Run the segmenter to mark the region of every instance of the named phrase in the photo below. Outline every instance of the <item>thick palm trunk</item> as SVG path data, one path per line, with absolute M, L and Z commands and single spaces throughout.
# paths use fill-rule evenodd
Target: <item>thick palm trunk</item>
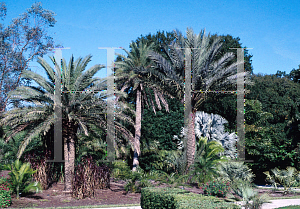
M 186 151 L 187 159 L 187 167 L 186 171 L 188 171 L 189 167 L 194 163 L 195 155 L 196 144 L 195 129 L 195 119 L 196 111 L 193 111 L 190 116 L 189 120 L 188 129 L 187 138 L 188 136 L 187 143 L 187 153 Z
M 74 173 L 75 161 L 75 141 L 78 125 L 76 125 L 71 121 L 63 120 L 63 127 L 64 133 L 63 131 L 64 149 L 65 171 L 65 177 L 64 175 L 65 183 L 65 187 L 64 189 L 66 193 L 71 193 L 72 191 L 72 181 Z
M 137 91 L 136 104 L 136 113 L 135 130 L 134 148 L 133 166 L 132 171 L 136 171 L 138 164 L 139 166 L 139 161 L 138 161 L 140 154 L 140 146 L 141 128 L 141 119 L 142 115 L 141 110 L 142 109 L 141 105 L 141 91 L 138 87 Z

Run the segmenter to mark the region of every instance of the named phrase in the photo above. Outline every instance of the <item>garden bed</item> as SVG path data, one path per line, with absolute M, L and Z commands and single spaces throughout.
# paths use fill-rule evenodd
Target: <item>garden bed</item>
M 37 208 L 56 207 L 75 207 L 84 206 L 115 205 L 119 205 L 119 206 L 131 204 L 139 205 L 140 201 L 141 193 L 136 193 L 126 192 L 124 188 L 126 181 L 120 180 L 114 180 L 112 177 L 110 180 L 110 189 L 97 189 L 95 193 L 95 197 L 88 198 L 82 199 L 77 199 L 73 198 L 69 195 L 63 193 L 64 184 L 59 182 L 54 184 L 48 189 L 36 194 L 34 193 L 28 194 L 25 196 L 21 195 L 20 200 L 16 199 L 16 194 L 12 195 L 12 205 L 8 208 L 20 208 L 33 207 Z M 264 193 L 268 193 L 271 199 L 292 198 L 300 198 L 299 193 L 290 193 L 286 195 L 283 195 L 283 191 L 272 191 L 271 189 L 261 188 L 257 188 L 256 191 L 258 191 L 261 196 Z M 200 194 L 204 194 L 203 190 L 198 188 L 196 184 L 190 184 L 192 185 L 180 186 L 178 188 L 184 189 L 193 193 Z M 153 180 L 150 180 L 152 186 L 159 187 L 159 188 L 168 187 L 168 184 L 164 183 L 160 184 L 160 183 Z M 0 171 L 0 176 L 3 175 L 4 177 L 8 176 L 9 171 Z M 227 198 L 219 198 L 224 200 Z M 233 195 L 236 197 L 238 195 Z
M 124 187 L 125 183 L 117 183 L 111 180 L 111 189 L 106 189 L 102 190 L 98 188 L 95 193 L 95 197 L 82 199 L 77 199 L 73 198 L 69 195 L 63 193 L 64 185 L 63 183 L 55 183 L 48 189 L 36 194 L 32 193 L 25 196 L 21 196 L 19 200 L 16 199 L 16 195 L 12 195 L 12 205 L 8 208 L 17 208 L 34 207 L 38 208 L 55 207 L 65 207 L 69 206 L 76 207 L 80 206 L 99 205 L 113 205 L 136 204 L 140 204 L 140 198 L 141 194 L 137 193 L 126 193 Z

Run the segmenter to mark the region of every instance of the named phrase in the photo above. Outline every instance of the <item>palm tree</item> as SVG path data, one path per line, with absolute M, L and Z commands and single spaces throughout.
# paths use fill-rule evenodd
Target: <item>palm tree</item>
M 91 60 L 92 55 L 88 55 L 84 59 L 80 58 L 74 62 L 73 55 L 67 67 L 65 59 L 62 63 L 62 74 L 57 64 L 54 57 L 49 57 L 55 66 L 53 70 L 48 63 L 43 58 L 39 58 L 38 62 L 45 71 L 48 77 L 48 81 L 40 75 L 31 71 L 24 71 L 22 76 L 35 82 L 40 86 L 22 86 L 8 94 L 12 102 L 21 101 L 29 103 L 29 105 L 23 108 L 16 108 L 6 112 L 0 124 L 12 126 L 12 131 L 7 140 L 15 134 L 23 130 L 30 130 L 24 139 L 19 149 L 17 157 L 19 159 L 29 143 L 34 137 L 42 134 L 46 135 L 53 126 L 55 120 L 54 103 L 55 81 L 61 73 L 62 95 L 61 101 L 62 115 L 62 134 L 64 146 L 65 174 L 65 192 L 72 192 L 72 177 L 74 172 L 75 150 L 75 144 L 77 140 L 77 134 L 78 129 L 82 130 L 86 136 L 89 132 L 93 132 L 92 126 L 97 126 L 106 129 L 106 123 L 105 114 L 106 106 L 106 102 L 102 100 L 112 95 L 107 95 L 105 90 L 107 89 L 106 79 L 94 78 L 92 77 L 105 66 L 99 65 L 95 65 L 85 71 L 86 66 Z M 118 118 L 126 119 L 120 112 L 121 108 L 117 108 L 115 116 Z M 116 130 L 122 130 L 124 134 L 129 132 L 116 124 Z
M 127 58 L 123 55 L 118 54 L 122 59 L 122 61 L 118 61 L 115 63 L 117 68 L 116 75 L 119 77 L 118 86 L 121 90 L 123 92 L 128 89 L 130 91 L 135 95 L 136 103 L 136 108 L 135 127 L 134 150 L 133 166 L 132 171 L 136 171 L 137 167 L 139 164 L 139 157 L 141 153 L 140 148 L 141 127 L 142 113 L 142 106 L 143 100 L 149 107 L 148 101 L 150 100 L 153 111 L 156 113 L 155 106 L 151 94 L 150 89 L 153 91 L 158 109 L 161 110 L 161 102 L 165 107 L 167 111 L 169 111 L 167 102 L 164 98 L 164 91 L 162 86 L 158 78 L 160 72 L 156 72 L 151 61 L 148 56 L 149 51 L 153 48 L 153 43 L 148 46 L 148 45 L 141 41 L 138 47 L 134 41 L 130 45 L 132 50 L 129 52 L 124 49 L 127 54 Z
M 234 57 L 234 53 L 227 53 L 218 59 L 216 59 L 216 56 L 220 50 L 222 45 L 220 38 L 214 38 L 209 35 L 211 34 L 206 35 L 205 30 L 201 30 L 200 35 L 194 34 L 193 30 L 188 28 L 186 39 L 179 31 L 175 31 L 176 40 L 169 47 L 165 47 L 164 52 L 167 56 L 167 59 L 154 51 L 150 52 L 150 58 L 157 63 L 158 67 L 165 73 L 168 80 L 165 81 L 169 88 L 182 102 L 184 101 L 185 67 L 185 51 L 191 52 L 191 59 L 192 81 L 193 89 L 199 91 L 191 93 L 192 112 L 188 121 L 187 148 L 186 157 L 187 155 L 187 170 L 194 160 L 196 146 L 194 125 L 195 123 L 195 115 L 202 102 L 205 101 L 208 90 L 222 90 L 231 87 L 236 81 L 237 77 L 242 77 L 247 76 L 245 83 L 251 84 L 248 79 L 248 74 L 242 73 L 237 74 L 237 66 L 239 63 L 235 62 L 231 64 Z

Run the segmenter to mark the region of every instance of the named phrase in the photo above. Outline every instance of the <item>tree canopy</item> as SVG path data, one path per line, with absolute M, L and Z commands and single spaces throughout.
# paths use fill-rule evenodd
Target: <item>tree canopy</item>
M 47 32 L 48 27 L 54 27 L 56 21 L 54 17 L 55 13 L 49 10 L 43 9 L 41 3 L 34 3 L 29 9 L 18 17 L 12 20 L 10 24 L 7 27 L 0 23 L 0 113 L 4 111 L 7 105 L 7 96 L 8 92 L 15 89 L 22 84 L 28 84 L 29 80 L 21 77 L 21 74 L 23 70 L 29 69 L 28 63 L 38 56 L 44 57 L 43 56 L 55 47 L 60 47 L 54 45 L 53 39 Z M 4 20 L 7 10 L 5 3 L 0 3 L 0 17 Z

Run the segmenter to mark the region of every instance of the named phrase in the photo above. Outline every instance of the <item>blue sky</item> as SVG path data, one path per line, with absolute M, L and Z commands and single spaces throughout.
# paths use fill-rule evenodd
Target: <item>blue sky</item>
M 275 74 L 277 70 L 289 72 L 300 64 L 300 29 L 299 25 L 300 17 L 300 0 L 285 1 L 275 0 L 271 1 L 257 0 L 248 1 L 244 0 L 219 1 L 215 0 L 193 1 L 161 1 L 155 0 L 149 1 L 133 0 L 129 1 L 123 0 L 114 1 L 110 0 L 71 0 L 41 0 L 43 7 L 56 13 L 57 24 L 48 31 L 54 38 L 55 42 L 71 49 L 63 50 L 63 56 L 68 62 L 72 53 L 75 58 L 92 54 L 94 58 L 88 67 L 97 64 L 106 64 L 106 50 L 99 50 L 98 47 L 123 47 L 129 50 L 129 43 L 141 35 L 154 34 L 159 30 L 170 31 L 177 29 L 185 33 L 187 27 L 192 27 L 196 33 L 205 28 L 207 32 L 214 34 L 229 34 L 235 37 L 240 37 L 242 45 L 254 49 L 249 49 L 249 53 L 253 55 L 253 63 L 254 73 Z M 28 0 L 5 1 L 8 10 L 7 21 L 26 11 L 36 1 Z M 101 77 L 106 75 L 106 71 L 102 69 Z M 30 66 L 39 66 L 35 62 Z M 122 49 L 115 52 L 121 53 Z

